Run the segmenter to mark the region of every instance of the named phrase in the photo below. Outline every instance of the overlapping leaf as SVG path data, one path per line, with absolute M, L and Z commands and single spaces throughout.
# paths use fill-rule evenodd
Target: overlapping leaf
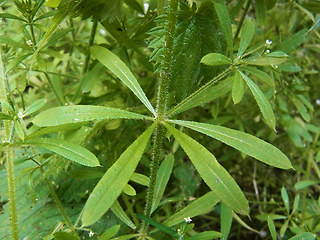
M 252 135 L 231 129 L 225 127 L 202 123 L 187 121 L 175 120 L 171 121 L 182 126 L 189 128 L 207 135 L 220 141 L 236 149 L 265 163 L 278 168 L 287 169 L 292 168 L 290 161 L 280 150 L 268 143 Z

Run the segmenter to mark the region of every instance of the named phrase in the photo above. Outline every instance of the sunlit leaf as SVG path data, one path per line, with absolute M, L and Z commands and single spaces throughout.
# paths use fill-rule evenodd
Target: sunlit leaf
M 289 213 L 290 208 L 289 203 L 289 197 L 285 187 L 282 187 L 281 189 L 281 193 L 282 199 L 284 203 L 287 213 Z
M 27 116 L 30 115 L 35 112 L 39 110 L 46 104 L 47 100 L 45 99 L 40 99 L 36 101 L 26 108 L 24 112 L 23 111 L 23 116 Z
M 221 223 L 221 233 L 222 235 L 221 240 L 227 240 L 228 238 L 229 233 L 231 228 L 233 215 L 232 213 L 232 209 L 228 207 L 224 204 L 222 202 L 221 207 L 220 215 Z
M 272 240 L 277 240 L 276 231 L 275 226 L 272 219 L 268 217 L 267 221 L 268 223 L 269 230 L 271 234 Z
M 33 123 L 38 126 L 44 127 L 47 126 L 55 126 L 73 123 L 102 120 L 111 119 L 150 119 L 150 117 L 130 112 L 123 110 L 112 108 L 99 106 L 83 105 L 78 105 L 74 106 L 62 106 L 49 109 L 40 113 L 33 119 Z
M 82 218 L 83 225 L 88 226 L 93 224 L 100 219 L 105 212 L 109 209 L 116 200 L 121 193 L 123 189 L 127 184 L 131 176 L 134 172 L 140 160 L 148 142 L 155 127 L 155 125 L 152 125 L 131 144 L 122 154 L 119 158 L 108 170 L 102 178 L 98 183 L 90 195 L 84 207 Z
M 244 25 L 242 29 L 240 40 L 240 45 L 238 51 L 238 56 L 242 56 L 244 52 L 245 52 L 249 45 L 254 35 L 255 30 L 255 26 L 252 20 L 247 20 Z
M 191 138 L 168 124 L 165 124 L 166 128 L 170 131 L 189 157 L 190 159 L 202 178 L 214 193 L 229 207 L 242 214 L 249 214 L 249 206 L 247 201 L 245 197 L 240 188 L 234 180 L 224 168 L 220 165 L 212 154 L 204 147 L 202 145 Z
M 208 124 L 188 121 L 174 120 L 173 122 L 182 126 L 187 127 L 207 135 L 220 141 L 244 153 L 272 166 L 285 169 L 292 168 L 291 162 L 280 150 L 268 143 L 252 135 L 225 127 Z
M 119 202 L 117 201 L 116 201 L 112 204 L 111 208 L 112 212 L 124 223 L 128 226 L 133 229 L 136 229 L 136 227 L 135 225 L 130 219 L 122 208 Z
M 191 238 L 190 236 L 190 240 L 209 240 L 218 238 L 222 236 L 221 233 L 214 231 L 204 231 L 206 232 L 202 232 L 192 236 Z
M 239 72 L 237 71 L 236 71 L 234 76 L 232 92 L 232 97 L 234 104 L 236 104 L 240 102 L 244 94 L 244 82 Z
M 76 162 L 82 165 L 88 166 L 90 167 L 99 166 L 99 160 L 95 157 L 96 156 L 82 146 L 81 146 L 65 140 L 60 139 L 48 138 L 40 138 L 38 139 L 31 139 L 17 144 L 23 144 L 34 145 L 42 147 L 52 151 L 68 159 Z
M 274 130 L 275 128 L 275 117 L 271 106 L 268 100 L 258 86 L 247 76 L 241 72 L 240 73 L 246 82 L 255 99 L 266 122 L 269 127 Z
M 174 156 L 170 153 L 161 164 L 158 171 L 154 191 L 154 195 L 151 208 L 151 213 L 155 211 L 159 205 L 160 202 L 163 195 L 168 182 L 173 168 L 174 162 Z
M 276 86 L 275 85 L 274 79 L 267 74 L 267 73 L 262 71 L 255 67 L 245 66 L 240 68 L 243 69 L 251 74 L 257 78 L 261 81 L 267 84 L 268 86 L 272 87 Z
M 132 73 L 128 67 L 123 63 L 121 59 L 106 48 L 99 46 L 93 46 L 95 47 L 91 47 L 91 52 L 94 57 L 95 57 L 105 66 L 121 80 L 140 100 L 150 111 L 152 113 L 155 115 L 155 111 L 142 89 L 137 80 Z
M 115 225 L 111 227 L 104 232 L 99 238 L 99 240 L 108 240 L 110 239 L 117 234 L 120 228 L 120 225 Z
M 230 59 L 224 55 L 219 53 L 210 53 L 206 55 L 201 59 L 201 63 L 205 64 L 206 65 L 216 66 L 223 65 L 230 65 L 232 63 Z
M 191 218 L 201 214 L 203 214 L 207 212 L 212 210 L 215 205 L 220 201 L 219 197 L 212 191 L 211 191 L 197 199 L 182 209 L 178 212 L 174 214 L 164 221 L 163 224 L 167 225 L 168 226 L 172 226 L 184 221 L 186 221 L 184 219 L 186 216 Z

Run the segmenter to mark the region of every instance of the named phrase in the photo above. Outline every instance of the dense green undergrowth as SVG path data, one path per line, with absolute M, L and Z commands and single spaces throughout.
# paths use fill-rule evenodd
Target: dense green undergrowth
M 316 0 L 284 1 L 268 0 L 144 0 L 0 0 L 1 35 L 0 40 L 1 163 L 0 170 L 0 239 L 71 239 L 202 239 L 317 239 L 320 235 L 320 203 L 319 192 L 320 170 L 320 115 L 319 49 L 320 2 Z

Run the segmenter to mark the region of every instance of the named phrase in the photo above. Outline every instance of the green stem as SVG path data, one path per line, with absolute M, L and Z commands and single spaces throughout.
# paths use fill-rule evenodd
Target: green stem
M 96 20 L 94 20 L 93 23 L 91 30 L 89 41 L 89 43 L 87 53 L 85 60 L 85 62 L 83 68 L 83 74 L 87 71 L 88 67 L 91 54 L 90 53 L 90 47 L 93 45 L 96 32 L 97 28 L 98 21 Z
M 164 55 L 163 62 L 158 85 L 157 100 L 156 116 L 156 120 L 158 123 L 155 130 L 153 141 L 153 149 L 152 158 L 150 166 L 150 186 L 148 190 L 147 195 L 146 204 L 144 210 L 144 216 L 151 216 L 151 208 L 154 194 L 156 179 L 157 174 L 160 160 L 162 156 L 164 135 L 165 131 L 163 125 L 161 125 L 161 122 L 166 119 L 166 113 L 168 93 L 168 88 L 170 84 L 171 78 L 171 68 L 173 57 L 173 50 L 174 34 L 175 30 L 176 20 L 178 5 L 178 0 L 170 0 L 169 7 L 165 37 Z M 143 236 L 147 235 L 148 229 L 148 224 L 144 221 L 143 221 L 140 232 Z
M 11 236 L 12 240 L 19 240 L 18 227 L 17 209 L 16 204 L 16 188 L 14 174 L 14 163 L 13 150 L 11 147 L 7 147 L 5 151 L 7 171 L 8 185 L 9 194 L 10 218 L 11 232 Z M 8 82 L 6 78 L 3 64 L 2 60 L 2 56 L 0 54 L 0 101 L 6 101 L 8 100 L 7 96 L 8 92 Z M 9 143 L 10 139 L 10 131 L 12 127 L 12 122 L 4 121 L 5 138 Z M 2 107 L 2 112 L 7 114 L 8 113 L 6 109 Z
M 239 34 L 241 29 L 246 16 L 252 2 L 252 0 L 248 0 L 247 5 L 246 3 L 245 9 L 240 20 L 240 22 L 235 35 L 235 39 L 237 38 Z

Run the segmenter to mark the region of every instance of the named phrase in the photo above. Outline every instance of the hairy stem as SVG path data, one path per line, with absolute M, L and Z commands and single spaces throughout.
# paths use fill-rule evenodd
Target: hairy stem
M 8 182 L 9 198 L 10 214 L 11 236 L 12 240 L 19 240 L 18 227 L 18 223 L 16 203 L 16 188 L 14 174 L 14 155 L 12 147 L 6 147 L 5 154 L 6 159 L 7 175 Z M 2 60 L 2 56 L 0 54 L 0 101 L 6 101 L 8 100 L 7 96 L 9 91 L 6 77 Z M 10 142 L 10 133 L 12 126 L 12 122 L 4 121 L 5 141 Z M 6 109 L 2 107 L 2 112 L 7 114 L 8 113 Z
M 235 40 L 237 38 L 239 34 L 242 27 L 244 21 L 249 9 L 252 2 L 252 0 L 248 0 L 247 5 L 246 3 L 245 9 L 240 20 L 235 36 Z
M 155 130 L 153 141 L 153 151 L 152 158 L 150 166 L 150 186 L 147 193 L 147 198 L 144 213 L 145 216 L 150 216 L 151 212 L 151 208 L 153 200 L 157 173 L 159 167 L 159 163 L 162 156 L 163 146 L 164 133 L 165 133 L 163 125 L 161 125 L 161 122 L 166 119 L 166 113 L 168 93 L 168 88 L 170 84 L 171 78 L 171 68 L 173 56 L 173 50 L 174 34 L 175 30 L 176 20 L 178 5 L 178 0 L 170 0 L 169 5 L 169 9 L 167 19 L 167 23 L 165 37 L 164 55 L 163 60 L 162 67 L 158 84 L 157 101 L 156 116 L 157 126 Z M 146 235 L 148 230 L 148 224 L 145 222 L 142 223 L 141 231 L 142 235 Z

